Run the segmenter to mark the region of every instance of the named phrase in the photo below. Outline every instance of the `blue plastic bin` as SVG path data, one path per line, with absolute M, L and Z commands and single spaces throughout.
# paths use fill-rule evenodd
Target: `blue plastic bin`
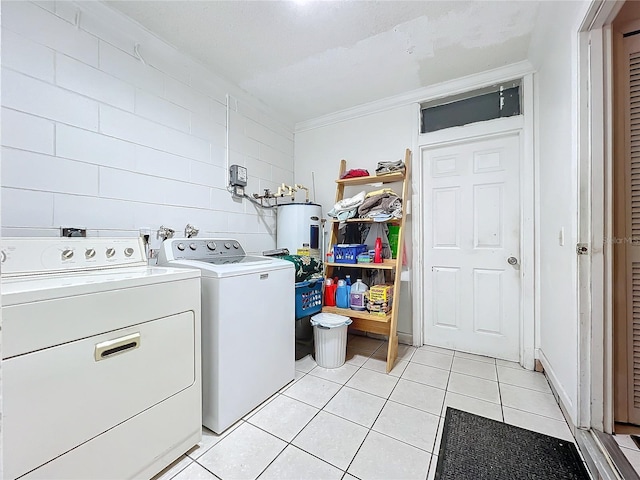
M 295 316 L 296 320 L 306 316 L 312 315 L 321 311 L 322 309 L 322 291 L 324 280 L 320 279 L 295 283 Z
M 334 253 L 334 263 L 353 264 L 357 264 L 357 256 L 362 253 L 367 252 L 367 246 L 363 244 L 352 244 L 348 245 L 334 245 L 333 249 Z

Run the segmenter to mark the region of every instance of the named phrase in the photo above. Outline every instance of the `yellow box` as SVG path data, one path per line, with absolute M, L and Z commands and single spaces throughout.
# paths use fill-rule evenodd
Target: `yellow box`
M 297 255 L 304 256 L 310 256 L 310 249 L 308 248 L 298 248 L 297 251 Z
M 383 305 L 379 303 L 373 303 L 369 302 L 365 305 L 367 305 L 368 312 L 375 315 L 385 316 L 392 311 L 392 305 Z
M 386 316 L 392 310 L 393 298 L 393 285 L 378 285 L 371 287 L 371 289 L 365 293 L 365 298 L 367 310 L 374 315 Z
M 370 288 L 369 293 L 369 298 L 371 302 L 385 302 L 391 304 L 393 300 L 393 285 L 375 285 Z

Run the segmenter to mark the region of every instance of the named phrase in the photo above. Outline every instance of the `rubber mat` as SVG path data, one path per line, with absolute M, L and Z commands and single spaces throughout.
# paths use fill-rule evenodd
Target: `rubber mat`
M 446 414 L 435 477 L 436 480 L 552 480 L 557 479 L 570 480 L 589 480 L 590 477 L 574 444 L 567 441 L 448 407 Z

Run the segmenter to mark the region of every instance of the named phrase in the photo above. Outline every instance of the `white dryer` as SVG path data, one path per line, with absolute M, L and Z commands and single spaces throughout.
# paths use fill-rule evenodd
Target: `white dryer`
M 293 263 L 269 257 L 247 255 L 241 245 L 233 239 L 165 239 L 158 258 L 159 265 L 188 267 L 201 269 L 202 298 L 203 425 L 217 433 L 222 432 L 292 380 L 295 374 L 295 279 Z
M 148 267 L 140 239 L 4 238 L 1 242 L 0 260 L 2 264 L 2 326 L 3 440 L 4 478 L 101 479 L 150 478 L 201 440 L 200 308 L 200 282 L 198 270 Z

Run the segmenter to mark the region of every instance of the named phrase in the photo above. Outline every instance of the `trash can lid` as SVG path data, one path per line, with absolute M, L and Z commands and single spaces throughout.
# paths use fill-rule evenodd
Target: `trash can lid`
M 351 324 L 352 320 L 348 317 L 336 314 L 330 313 L 319 313 L 319 314 L 312 316 L 310 321 L 311 325 L 316 326 L 316 325 L 321 326 L 327 328 L 335 328 Z

